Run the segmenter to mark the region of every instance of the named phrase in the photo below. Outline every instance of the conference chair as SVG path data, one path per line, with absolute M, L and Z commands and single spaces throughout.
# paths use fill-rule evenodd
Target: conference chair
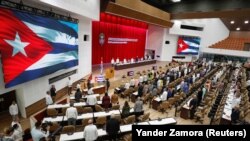
M 75 126 L 71 125 L 67 125 L 69 126 L 64 126 L 62 130 L 62 134 L 71 134 L 75 132 Z
M 131 134 L 127 134 L 123 136 L 123 140 L 126 141 L 132 141 L 132 134 L 130 133 Z
M 77 110 L 78 114 L 83 114 L 84 112 L 84 108 L 80 106 L 75 107 Z
M 86 128 L 84 127 L 88 125 L 88 121 L 93 118 L 87 118 L 82 120 L 82 124 L 83 128 Z
M 151 119 L 149 118 L 150 114 L 149 111 L 148 113 L 145 114 L 138 117 L 139 122 L 143 122 Z
M 114 110 L 119 110 L 120 109 L 120 105 L 119 104 L 117 105 L 113 105 L 111 109 Z
M 121 123 L 122 119 L 121 120 L 121 115 L 115 115 L 114 118 L 118 120 L 119 123 Z
M 95 107 L 95 111 L 98 112 L 104 111 L 104 110 L 101 106 L 96 104 Z
M 135 121 L 135 115 L 132 115 L 128 117 L 123 120 L 123 123 L 126 124 L 133 124 Z
M 58 115 L 58 111 L 57 110 L 53 108 L 54 109 L 47 109 L 47 116 L 52 117 L 54 117 Z
M 158 108 L 158 112 L 159 111 L 163 113 L 168 109 L 170 108 L 170 104 L 169 101 L 166 101 L 162 102 Z
M 93 111 L 94 110 L 90 107 L 84 107 L 83 109 L 83 113 L 92 113 Z
M 107 120 L 106 116 L 102 117 L 97 117 L 96 119 L 96 123 L 95 123 L 98 127 L 102 127 L 106 124 Z
M 60 126 L 57 122 L 53 122 L 51 126 L 50 127 L 49 131 L 51 132 L 49 133 L 52 133 L 57 130 Z

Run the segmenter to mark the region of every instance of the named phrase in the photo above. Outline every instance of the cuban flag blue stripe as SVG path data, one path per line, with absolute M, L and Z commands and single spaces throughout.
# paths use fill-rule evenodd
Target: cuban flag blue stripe
M 25 71 L 21 74 L 20 75 L 20 76 L 6 84 L 6 87 L 10 87 L 20 84 L 20 82 L 26 82 L 37 78 L 40 77 L 50 74 L 51 74 L 61 69 L 65 69 L 73 67 L 78 65 L 78 60 L 71 60 L 73 61 L 64 62 L 53 66 L 45 67 L 47 68 L 36 69 L 38 70 Z
M 16 17 L 17 17 L 21 20 L 26 22 L 47 28 L 62 32 L 63 33 L 65 33 L 73 37 L 78 38 L 78 34 L 75 30 L 64 24 L 63 24 L 60 22 L 54 19 L 47 18 L 39 16 L 33 15 L 26 13 L 19 12 L 17 11 L 13 11 Z
M 191 55 L 189 54 L 194 55 L 198 55 L 198 52 L 182 52 L 178 54 L 187 55 Z
M 53 48 L 54 49 L 47 54 L 53 54 L 64 53 L 70 51 L 74 51 L 78 52 L 78 45 L 69 45 L 65 44 L 55 43 L 49 42 L 49 43 Z
M 70 22 L 63 21 L 59 20 L 60 23 L 61 21 L 61 23 L 66 25 L 70 27 L 76 31 L 77 33 L 78 31 L 78 24 L 77 24 Z
M 197 50 L 198 52 L 199 48 L 191 46 L 189 46 L 189 49 Z

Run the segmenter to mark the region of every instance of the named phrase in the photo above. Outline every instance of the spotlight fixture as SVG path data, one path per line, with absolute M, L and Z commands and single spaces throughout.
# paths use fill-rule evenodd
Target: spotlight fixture
M 244 23 L 247 24 L 250 22 L 247 20 L 245 20 Z
M 182 1 L 180 0 L 170 0 L 175 3 L 180 2 Z
M 236 22 L 232 20 L 232 21 L 229 22 L 232 24 L 234 24 Z
M 237 31 L 241 30 L 240 29 L 240 27 L 236 28 Z

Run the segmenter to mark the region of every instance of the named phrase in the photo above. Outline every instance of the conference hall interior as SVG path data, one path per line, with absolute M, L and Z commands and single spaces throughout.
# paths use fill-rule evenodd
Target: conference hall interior
M 229 127 L 239 125 L 248 125 L 250 121 L 250 30 L 250 3 L 246 0 L 0 0 L 0 112 L 0 140 L 7 141 L 61 141 L 84 140 L 89 141 L 100 140 L 132 141 L 132 125 L 228 125 Z

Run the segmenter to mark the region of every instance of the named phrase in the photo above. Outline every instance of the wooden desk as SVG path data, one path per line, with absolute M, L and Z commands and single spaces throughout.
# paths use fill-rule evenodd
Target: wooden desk
M 132 63 L 124 64 L 114 65 L 115 70 L 120 70 L 130 68 L 141 66 L 152 64 L 155 64 L 156 62 L 156 60 L 143 60 L 145 61 L 135 62 L 137 63 Z
M 192 99 L 192 98 L 181 108 L 180 117 L 184 119 L 189 119 L 190 117 L 189 118 L 190 114 L 190 110 L 189 106 L 188 106 L 190 102 Z
M 152 102 L 152 108 L 156 110 L 158 110 L 158 108 L 161 103 L 161 99 L 159 97 L 155 98 Z
M 106 90 L 106 89 L 104 85 L 102 85 L 98 86 L 92 87 L 93 92 L 96 94 L 104 94 Z M 83 92 L 84 93 L 86 93 L 87 95 L 88 89 L 84 89 Z

